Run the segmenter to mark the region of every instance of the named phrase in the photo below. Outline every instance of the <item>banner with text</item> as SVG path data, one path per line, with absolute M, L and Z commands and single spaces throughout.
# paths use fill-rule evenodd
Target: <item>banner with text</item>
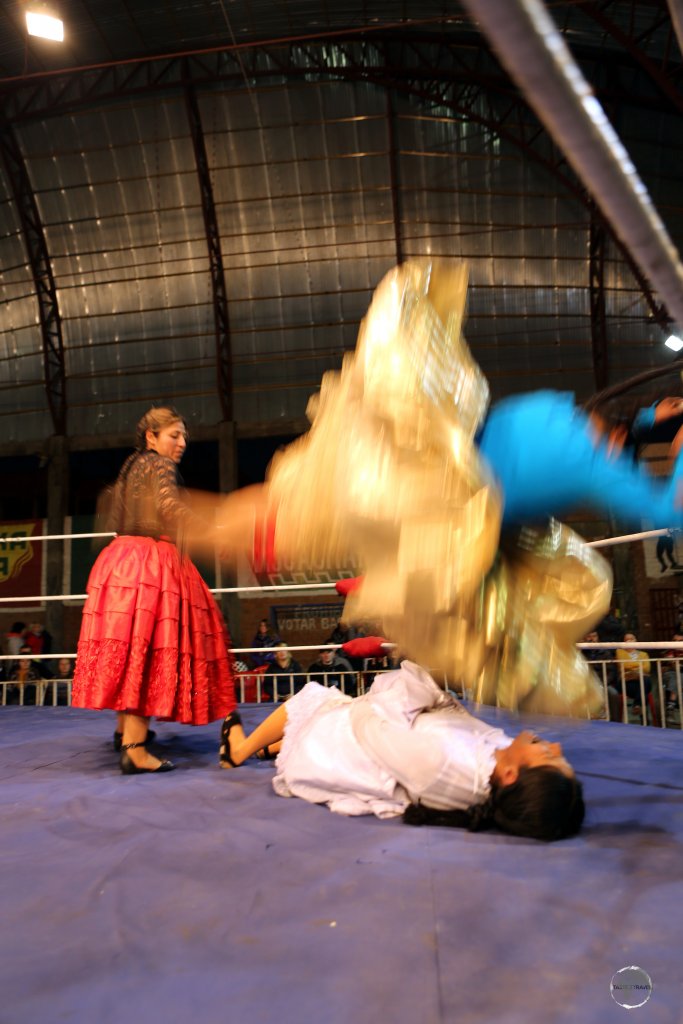
M 278 635 L 285 641 L 294 633 L 298 634 L 305 631 L 314 632 L 332 633 L 342 615 L 343 607 L 343 602 L 325 604 L 303 604 L 281 605 L 271 607 L 271 620 Z

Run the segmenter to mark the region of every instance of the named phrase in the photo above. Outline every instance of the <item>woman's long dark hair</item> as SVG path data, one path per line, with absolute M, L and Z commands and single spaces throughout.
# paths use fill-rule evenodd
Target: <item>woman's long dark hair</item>
M 420 804 L 408 806 L 403 816 L 404 823 L 415 825 L 426 824 L 465 828 L 471 831 L 478 831 L 495 826 L 503 831 L 514 835 L 548 841 L 571 837 L 579 831 L 585 815 L 585 808 L 581 783 L 550 766 L 528 767 L 522 766 L 516 781 L 509 785 L 492 784 L 492 791 L 488 800 L 464 810 L 435 810 Z

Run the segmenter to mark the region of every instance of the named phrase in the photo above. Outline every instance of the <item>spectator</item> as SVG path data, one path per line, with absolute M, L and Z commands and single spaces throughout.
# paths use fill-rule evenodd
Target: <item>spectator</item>
M 320 657 L 310 665 L 308 671 L 309 676 L 328 686 L 334 686 L 348 694 L 355 695 L 356 691 L 356 680 L 354 671 L 350 661 L 333 650 L 326 648 L 320 650 Z
M 57 660 L 56 669 L 50 676 L 49 683 L 68 683 L 72 682 L 74 667 L 74 663 L 73 659 L 67 658 L 61 658 Z M 62 689 L 57 685 L 57 705 L 66 705 L 69 703 L 68 698 L 68 690 L 62 693 Z M 48 696 L 47 702 L 49 703 L 50 699 L 54 700 L 54 697 L 50 698 L 50 688 L 47 692 Z
M 29 646 L 33 654 L 42 655 L 51 653 L 52 647 L 52 638 L 41 623 L 37 622 L 29 623 L 29 625 L 24 635 L 24 643 Z M 41 676 L 48 677 L 52 674 L 49 662 L 42 660 L 37 663 Z
M 33 684 L 33 702 L 38 704 L 39 684 L 42 680 L 38 665 L 28 657 L 23 657 L 17 661 L 9 677 L 10 681 L 20 684 L 15 690 L 13 696 L 17 699 L 9 702 L 19 702 L 21 690 L 28 684 Z M 34 653 L 28 644 L 23 644 L 18 653 L 23 656 Z M 25 689 L 21 703 L 27 703 Z
M 624 640 L 625 630 L 621 618 L 617 617 L 615 608 L 612 606 L 607 614 L 598 624 L 596 629 L 600 642 L 619 642 Z
M 340 619 L 332 633 L 325 642 L 328 644 L 342 644 L 354 639 L 366 636 L 364 629 L 359 626 L 348 626 Z M 358 672 L 363 670 L 364 666 L 364 659 L 360 658 L 349 658 L 350 663 L 354 671 Z
M 326 643 L 335 644 L 342 644 L 351 638 L 348 635 L 349 631 L 347 626 L 339 619 L 334 629 L 326 641 Z
M 683 658 L 683 648 L 674 648 L 669 651 L 665 652 L 664 657 L 668 660 L 662 661 L 662 679 L 666 694 L 667 710 L 674 710 L 678 705 L 678 683 L 676 669 L 676 662 Z M 679 633 L 675 633 L 672 638 L 672 642 L 679 642 L 683 641 L 683 634 Z M 683 671 L 683 665 L 680 670 Z
M 71 658 L 60 658 L 57 662 L 57 668 L 52 678 L 59 680 L 70 680 L 73 676 L 74 665 Z
M 661 568 L 661 573 L 665 572 L 668 568 L 677 569 L 683 568 L 676 561 L 674 553 L 674 546 L 673 531 L 669 530 L 666 534 L 661 536 L 657 539 L 656 550 L 656 556 Z M 668 558 L 668 565 L 665 563 Z
M 19 653 L 20 649 L 24 643 L 24 634 L 26 627 L 25 623 L 18 621 L 12 625 L 10 630 L 5 635 L 7 649 L 6 652 L 9 655 L 15 655 Z M 10 661 L 5 664 L 5 669 L 8 680 L 15 666 L 14 662 Z
M 601 662 L 592 666 L 602 685 L 604 679 L 607 684 L 608 713 L 610 721 L 620 721 L 621 703 L 618 685 L 616 667 L 613 660 L 613 651 L 609 649 L 595 648 L 582 650 L 582 654 L 587 661 L 592 663 Z M 584 636 L 584 643 L 599 643 L 598 630 L 593 630 Z M 604 667 L 604 676 L 602 662 L 606 663 Z
M 630 648 L 619 648 L 616 653 L 617 661 L 624 678 L 627 697 L 634 701 L 634 712 L 639 714 L 642 701 L 640 678 L 641 668 L 643 676 L 643 685 L 646 702 L 652 707 L 651 701 L 652 687 L 650 675 L 650 658 L 646 652 Z M 634 633 L 630 632 L 624 635 L 624 642 L 633 643 L 638 641 Z M 619 687 L 621 691 L 621 672 L 619 678 Z
M 260 620 L 256 633 L 252 641 L 251 646 L 255 648 L 273 648 L 282 643 L 281 639 L 275 632 L 271 630 L 268 620 L 264 618 Z M 265 664 L 272 664 L 275 660 L 275 655 L 273 651 L 268 651 L 263 654 L 253 653 L 251 657 L 252 662 L 255 667 Z
M 299 692 L 306 683 L 307 678 L 302 667 L 298 661 L 292 657 L 291 653 L 284 642 L 280 642 L 275 653 L 275 660 L 266 670 L 263 679 L 263 692 L 265 700 L 286 700 L 293 693 Z M 277 679 L 277 697 L 275 693 L 275 679 Z

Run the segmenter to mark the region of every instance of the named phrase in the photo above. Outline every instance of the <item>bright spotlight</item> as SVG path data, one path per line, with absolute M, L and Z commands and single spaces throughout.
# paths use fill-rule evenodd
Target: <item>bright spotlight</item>
M 683 341 L 677 336 L 672 334 L 665 340 L 665 345 L 675 352 L 677 352 L 683 349 Z
M 28 34 L 35 36 L 61 42 L 64 38 L 64 29 L 63 22 L 46 4 L 33 4 L 26 10 L 26 21 Z

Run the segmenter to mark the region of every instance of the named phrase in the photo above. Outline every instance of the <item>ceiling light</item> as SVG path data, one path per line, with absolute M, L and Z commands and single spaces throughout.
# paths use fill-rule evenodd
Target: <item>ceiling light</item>
M 671 334 L 665 342 L 665 345 L 675 352 L 677 352 L 683 349 L 683 341 L 678 336 Z
M 52 9 L 45 4 L 33 3 L 26 11 L 27 34 L 61 42 L 64 38 L 64 29 L 63 22 Z

